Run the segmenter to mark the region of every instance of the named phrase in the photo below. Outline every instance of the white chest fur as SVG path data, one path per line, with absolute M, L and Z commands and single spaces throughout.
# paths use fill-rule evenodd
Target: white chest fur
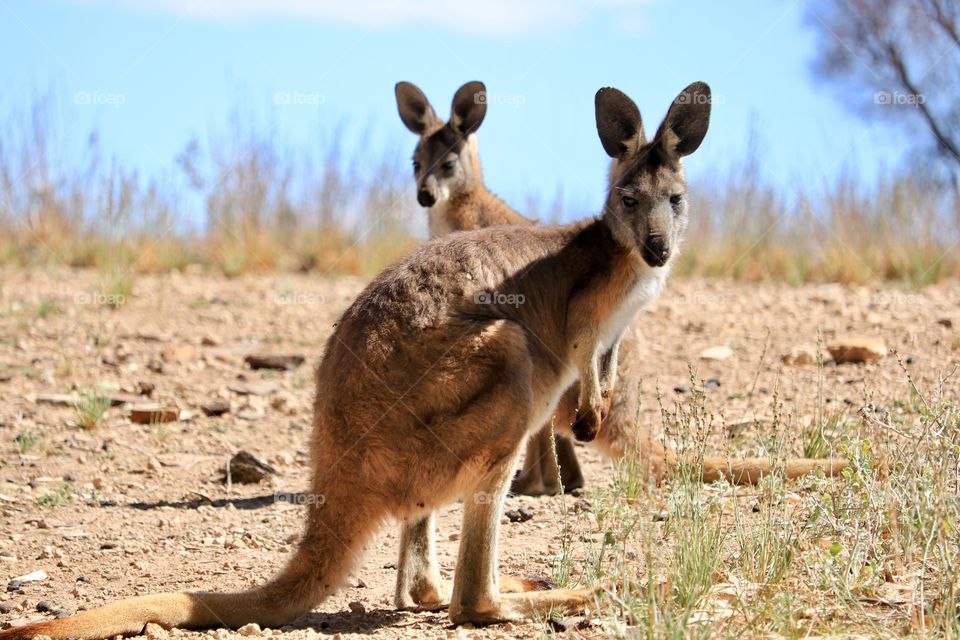
M 428 208 L 430 238 L 437 238 L 451 233 L 456 230 L 451 226 L 448 218 L 449 200 L 442 200 L 429 209 Z
M 639 278 L 617 309 L 606 320 L 601 327 L 600 338 L 604 348 L 609 347 L 624 331 L 633 320 L 638 312 L 648 307 L 660 294 L 664 287 L 669 270 L 669 265 L 665 267 L 646 270 Z

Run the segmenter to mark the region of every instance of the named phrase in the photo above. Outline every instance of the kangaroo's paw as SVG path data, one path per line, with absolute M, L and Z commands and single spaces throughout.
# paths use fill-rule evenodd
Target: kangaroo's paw
M 435 611 L 447 608 L 450 602 L 450 586 L 442 582 L 438 583 L 432 583 L 425 581 L 416 584 L 396 595 L 395 600 L 395 605 L 398 610 L 413 611 Z
M 514 478 L 510 488 L 510 493 L 516 495 L 522 495 L 534 497 L 545 495 L 552 495 L 558 492 L 558 488 L 551 492 L 545 485 L 542 474 L 538 469 L 529 473 L 518 473 Z

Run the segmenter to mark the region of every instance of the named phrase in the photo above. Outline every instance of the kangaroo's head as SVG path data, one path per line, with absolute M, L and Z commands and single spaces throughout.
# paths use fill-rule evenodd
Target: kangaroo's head
M 614 159 L 610 169 L 609 188 L 603 217 L 618 242 L 637 251 L 651 268 L 664 267 L 678 251 L 688 220 L 687 188 L 681 158 L 694 152 L 700 145 L 708 129 L 711 106 L 711 91 L 706 83 L 696 82 L 684 89 L 675 99 L 652 140 L 646 139 L 639 110 L 633 101 L 617 89 L 604 87 L 595 96 L 597 130 L 605 151 Z
M 413 156 L 413 165 L 419 204 L 428 208 L 470 191 L 483 183 L 476 141 L 474 134 L 485 117 L 487 103 L 484 83 L 475 81 L 464 84 L 454 95 L 450 120 L 445 123 L 439 119 L 422 91 L 412 83 L 400 82 L 394 87 L 400 117 L 406 127 L 420 138 Z

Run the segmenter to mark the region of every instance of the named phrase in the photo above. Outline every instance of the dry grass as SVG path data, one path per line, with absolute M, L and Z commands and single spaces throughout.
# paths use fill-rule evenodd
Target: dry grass
M 138 272 L 171 271 L 196 263 L 229 275 L 268 270 L 314 270 L 324 273 L 372 274 L 420 242 L 424 223 L 401 152 L 375 163 L 365 155 L 348 156 L 340 149 L 341 129 L 332 129 L 319 138 L 323 156 L 278 146 L 269 126 L 253 124 L 254 119 L 235 116 L 228 135 L 188 143 L 167 176 L 146 178 L 105 158 L 95 134 L 90 136 L 80 165 L 73 167 L 58 154 L 49 116 L 49 99 L 38 99 L 28 113 L 9 114 L 0 128 L 0 264 L 61 264 Z M 889 280 L 915 287 L 960 275 L 959 252 L 953 250 L 960 237 L 960 202 L 907 176 L 889 177 L 868 190 L 844 177 L 820 189 L 784 194 L 767 184 L 756 162 L 748 162 L 708 183 L 693 185 L 694 213 L 689 240 L 677 269 L 680 274 L 800 283 L 814 281 L 860 282 Z M 532 199 L 523 207 L 531 216 L 550 221 L 564 218 L 562 196 L 545 203 Z
M 773 475 L 756 488 L 739 488 L 724 483 L 704 486 L 694 469 L 685 469 L 665 487 L 649 485 L 636 464 L 620 464 L 611 489 L 598 490 L 590 498 L 594 510 L 583 530 L 599 529 L 601 536 L 578 536 L 592 565 L 585 575 L 571 577 L 570 558 L 582 549 L 564 549 L 557 562 L 559 578 L 604 586 L 600 604 L 607 632 L 616 637 L 682 638 L 695 637 L 960 637 L 960 479 L 960 417 L 954 391 L 917 389 L 904 368 L 904 398 L 888 410 L 864 408 L 853 420 L 835 422 L 825 435 L 833 448 L 853 463 L 837 480 L 815 475 L 792 485 Z M 722 419 L 707 406 L 706 395 L 695 391 L 688 401 L 661 409 L 666 431 L 693 460 L 708 450 L 707 434 L 722 428 Z M 773 398 L 775 420 L 767 439 L 771 459 L 783 458 L 796 416 L 785 415 Z M 871 469 L 880 452 L 890 464 L 890 477 L 881 480 Z

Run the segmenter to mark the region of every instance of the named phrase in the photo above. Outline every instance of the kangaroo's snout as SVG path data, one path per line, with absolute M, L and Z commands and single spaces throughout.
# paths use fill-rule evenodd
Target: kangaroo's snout
M 670 256 L 670 247 L 667 240 L 662 235 L 651 234 L 644 242 L 642 248 L 642 257 L 647 264 L 652 267 L 659 267 L 665 265 Z
M 431 191 L 425 188 L 420 188 L 417 193 L 417 200 L 420 205 L 427 208 L 432 207 L 436 202 L 436 197 Z

